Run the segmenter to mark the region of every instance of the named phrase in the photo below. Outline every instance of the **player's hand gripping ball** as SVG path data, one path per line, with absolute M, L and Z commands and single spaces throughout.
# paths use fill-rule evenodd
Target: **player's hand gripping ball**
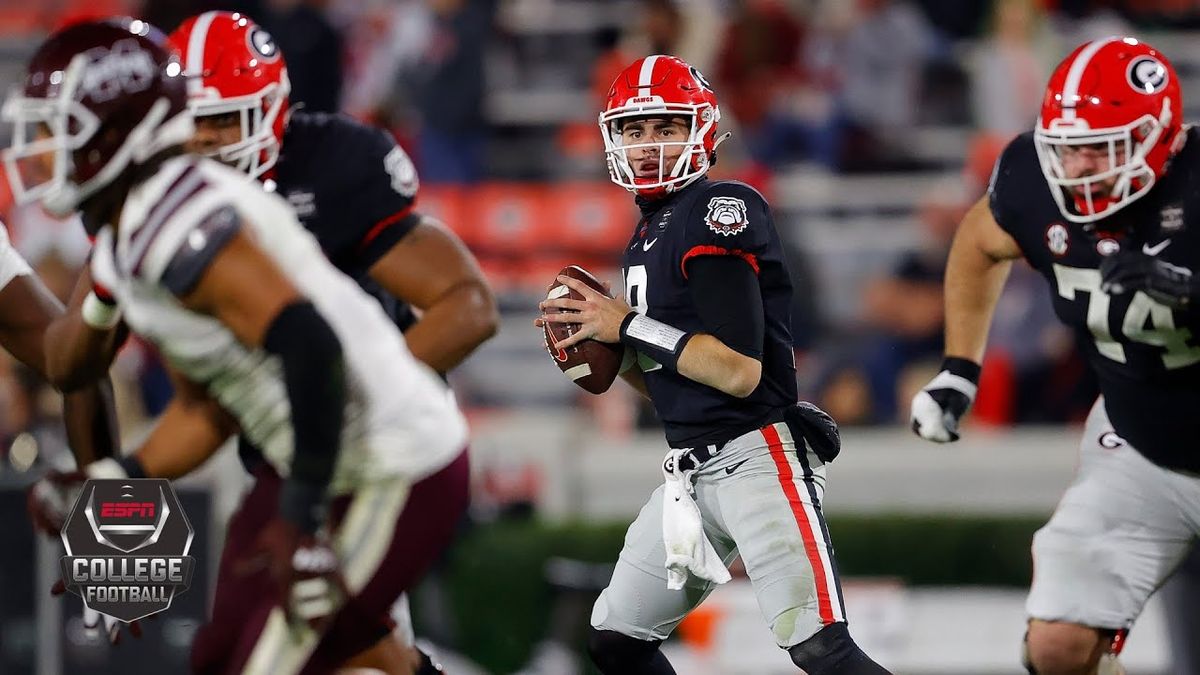
M 534 323 L 542 328 L 547 350 L 560 370 L 586 391 L 595 394 L 604 393 L 612 384 L 618 375 L 625 349 L 622 344 L 601 342 L 594 339 L 584 339 L 564 347 L 559 345 L 580 330 L 580 324 L 570 323 L 544 322 L 539 319 Z M 559 274 L 579 281 L 605 298 L 610 298 L 608 291 L 603 283 L 581 267 L 573 265 L 563 269 Z M 548 287 L 547 300 L 564 298 L 577 301 L 586 300 L 583 294 L 559 281 L 556 277 Z M 552 307 L 546 307 L 543 312 L 547 315 L 572 312 Z

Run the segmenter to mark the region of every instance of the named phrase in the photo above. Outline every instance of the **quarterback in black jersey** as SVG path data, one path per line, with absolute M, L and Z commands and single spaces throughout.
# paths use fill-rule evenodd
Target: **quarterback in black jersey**
M 1194 187 L 1200 178 L 1200 137 L 1183 122 L 1179 78 L 1163 54 L 1136 39 L 1113 37 L 1082 44 L 1059 65 L 1047 85 L 1037 128 L 1012 140 L 997 162 L 987 196 L 974 206 L 961 224 L 950 253 L 946 275 L 946 356 L 941 371 L 912 401 L 912 427 L 919 435 L 941 443 L 958 439 L 958 423 L 974 398 L 989 324 L 1013 259 L 1023 258 L 1050 283 L 1055 311 L 1081 338 L 1102 390 L 1083 431 L 1080 471 L 1048 524 L 1036 534 L 1033 545 L 1035 573 L 1028 601 L 1027 668 L 1039 674 L 1111 672 L 1125 635 L 1151 595 L 1181 563 L 1200 530 L 1200 455 L 1193 447 L 1200 435 L 1200 280 L 1192 277 L 1200 265 L 1200 200 Z
M 651 400 L 665 427 L 669 452 L 663 463 L 664 481 L 631 526 L 612 578 L 593 609 L 589 654 L 605 675 L 675 673 L 658 646 L 715 585 L 730 579 L 726 567 L 739 552 L 777 642 L 809 674 L 841 673 L 849 675 L 888 673 L 861 651 L 849 636 L 834 556 L 821 509 L 828 463 L 841 446 L 834 420 L 811 404 L 798 403 L 790 330 L 791 283 L 769 206 L 758 192 L 743 183 L 706 179 L 715 156 L 719 110 L 713 90 L 697 70 L 674 56 L 650 56 L 633 62 L 615 81 L 600 119 L 612 180 L 635 193 L 642 215 L 623 253 L 624 300 L 605 296 L 566 276 L 558 280 L 583 294 L 585 300 L 547 299 L 534 325 L 555 322 L 578 324 L 578 331 L 558 346 L 565 348 L 584 338 L 626 345 L 626 367 L 621 377 Z
M 449 371 L 496 331 L 498 316 L 494 299 L 472 254 L 445 226 L 414 211 L 419 179 L 411 160 L 386 132 L 338 115 L 289 110 L 287 72 L 283 57 L 269 34 L 244 15 L 208 11 L 187 20 L 169 36 L 190 78 L 189 93 L 198 131 L 187 149 L 216 158 L 244 171 L 287 199 L 303 226 L 315 236 L 328 260 L 377 298 L 403 333 L 408 348 L 416 358 L 440 373 Z M 408 643 L 409 655 L 399 655 L 390 639 L 383 639 L 347 665 L 424 673 L 435 671 L 430 659 L 411 650 L 410 625 L 398 632 Z M 258 451 L 243 442 L 239 449 L 247 466 L 256 475 L 255 493 L 272 491 L 280 479 L 258 461 Z M 231 524 L 227 542 L 241 541 L 241 530 L 252 531 L 257 525 L 256 497 L 252 492 Z M 219 579 L 213 623 L 234 619 L 239 608 L 235 596 L 224 602 Z M 435 497 L 422 503 L 419 482 L 406 509 L 439 508 Z M 222 579 L 228 576 L 226 561 L 234 561 L 239 552 L 228 542 L 222 564 Z M 389 626 L 384 623 L 377 638 L 384 638 Z M 400 664 L 420 658 L 424 664 Z M 422 312 L 418 322 L 413 308 Z

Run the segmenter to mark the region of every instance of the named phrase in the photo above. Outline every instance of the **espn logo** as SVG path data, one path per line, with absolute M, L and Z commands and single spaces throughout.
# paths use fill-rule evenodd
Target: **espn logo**
M 102 502 L 100 505 L 100 518 L 132 518 L 134 517 L 151 519 L 155 517 L 155 504 L 152 502 Z

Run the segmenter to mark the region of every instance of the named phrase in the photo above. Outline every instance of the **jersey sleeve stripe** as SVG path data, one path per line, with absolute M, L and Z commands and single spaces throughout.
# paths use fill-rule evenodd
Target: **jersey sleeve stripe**
M 414 210 L 414 206 L 409 206 L 381 220 L 371 227 L 359 243 L 357 248 L 360 253 L 366 249 L 378 236 L 390 226 L 400 222 L 412 214 Z
M 189 166 L 175 183 L 165 192 L 162 200 L 152 211 L 138 231 L 133 234 L 126 266 L 135 275 L 139 273 L 147 252 L 155 238 L 172 216 L 189 200 L 204 189 L 207 183 L 195 167 Z
M 685 279 L 688 277 L 686 266 L 690 259 L 701 256 L 736 256 L 746 261 L 751 267 L 757 276 L 761 271 L 756 257 L 751 253 L 738 249 L 730 249 L 713 245 L 697 245 L 688 250 L 683 256 L 680 264 L 682 273 Z

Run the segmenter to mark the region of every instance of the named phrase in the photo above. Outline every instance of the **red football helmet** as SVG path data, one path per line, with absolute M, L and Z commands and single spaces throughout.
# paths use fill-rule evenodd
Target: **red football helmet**
M 187 113 L 185 86 L 181 66 L 160 31 L 143 21 L 128 19 L 76 23 L 51 35 L 38 49 L 29 62 L 22 89 L 9 95 L 0 113 L 5 122 L 14 124 L 12 146 L 2 152 L 6 171 L 15 198 L 20 204 L 40 199 L 45 209 L 62 217 L 76 211 L 81 203 L 117 179 L 129 166 L 143 163 L 159 152 L 186 142 L 195 133 L 191 115 Z
M 1109 37 L 1080 45 L 1056 68 L 1047 86 L 1035 134 L 1035 143 L 1043 173 L 1065 219 L 1083 224 L 1109 216 L 1147 193 L 1164 171 L 1182 142 L 1182 98 L 1177 73 L 1165 56 L 1152 47 L 1133 38 Z M 1063 160 L 1088 145 L 1101 157 L 1107 152 L 1107 169 L 1090 175 L 1069 175 Z
M 636 60 L 618 76 L 609 91 L 606 108 L 598 117 L 611 179 L 617 184 L 642 196 L 652 197 L 666 194 L 689 184 L 706 173 L 715 159 L 715 149 L 724 138 L 716 138 L 720 113 L 715 93 L 698 70 L 675 56 L 655 55 Z M 622 126 L 631 119 L 644 117 L 683 118 L 689 122 L 688 138 L 683 141 L 626 143 L 622 135 Z M 660 158 L 657 177 L 638 177 L 628 157 L 628 151 L 636 148 L 656 149 Z M 663 159 L 669 146 L 683 147 L 679 157 L 669 169 Z
M 188 81 L 189 104 L 195 117 L 240 113 L 241 140 L 214 150 L 212 156 L 257 178 L 273 167 L 278 159 L 288 107 L 290 88 L 285 62 L 271 35 L 243 14 L 211 11 L 188 19 L 168 37 L 182 57 Z

